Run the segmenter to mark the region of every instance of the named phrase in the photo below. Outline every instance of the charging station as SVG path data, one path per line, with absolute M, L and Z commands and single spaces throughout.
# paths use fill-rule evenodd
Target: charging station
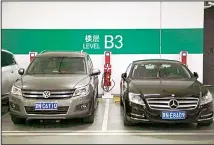
M 29 52 L 30 62 L 32 62 L 34 58 L 35 58 L 38 53 L 36 52 Z
M 187 58 L 188 52 L 186 51 L 181 51 L 180 54 L 180 61 L 185 65 L 187 65 Z
M 113 98 L 112 92 L 111 92 L 115 85 L 115 83 L 113 79 L 112 78 L 112 73 L 111 58 L 111 52 L 109 51 L 105 51 L 104 54 L 105 59 L 104 66 L 104 72 L 102 78 L 101 86 L 103 90 L 103 93 L 102 98 Z

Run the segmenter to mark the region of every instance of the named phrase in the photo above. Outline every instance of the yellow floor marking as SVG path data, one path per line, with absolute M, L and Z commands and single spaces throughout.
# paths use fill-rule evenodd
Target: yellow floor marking
M 114 96 L 114 101 L 115 103 L 120 102 L 120 97 L 118 96 Z
M 100 103 L 102 99 L 103 98 L 98 98 L 98 103 Z

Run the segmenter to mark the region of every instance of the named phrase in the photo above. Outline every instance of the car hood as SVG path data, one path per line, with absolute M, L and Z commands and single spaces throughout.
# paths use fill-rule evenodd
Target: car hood
M 176 96 L 182 97 L 183 96 L 199 96 L 200 92 L 200 88 L 201 89 L 204 91 L 202 92 L 207 91 L 201 86 L 203 86 L 200 82 L 195 79 L 191 79 L 173 80 L 168 80 L 161 79 L 157 80 L 131 80 L 129 84 L 129 86 L 130 92 L 143 94 L 143 96 L 148 97 L 154 96 L 157 97 L 164 97 L 170 96 L 173 94 Z
M 23 79 L 21 79 L 15 83 L 15 85 L 22 88 L 22 89 L 29 90 L 62 90 L 71 89 L 83 86 L 88 84 L 90 80 L 90 77 L 87 75 L 68 75 L 62 74 L 64 75 L 26 75 L 21 78 Z

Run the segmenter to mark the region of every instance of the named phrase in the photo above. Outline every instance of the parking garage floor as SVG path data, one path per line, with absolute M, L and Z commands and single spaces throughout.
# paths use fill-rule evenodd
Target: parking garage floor
M 72 120 L 68 120 L 61 122 L 44 122 L 42 123 L 35 121 L 28 122 L 26 125 L 15 125 L 11 122 L 9 114 L 7 113 L 2 116 L 2 144 L 31 144 L 35 143 L 42 144 L 56 144 L 60 143 L 67 144 L 82 144 L 87 143 L 91 144 L 104 143 L 128 144 L 159 143 L 157 144 L 164 143 L 181 143 L 179 144 L 185 143 L 189 144 L 202 143 L 207 143 L 214 144 L 214 124 L 209 127 L 198 127 L 194 124 L 174 124 L 169 125 L 165 124 L 140 124 L 130 127 L 124 127 L 123 122 L 123 109 L 121 108 L 119 103 L 115 103 L 113 99 L 101 99 L 96 111 L 96 115 L 95 120 L 93 124 L 87 124 L 81 123 L 79 119 Z

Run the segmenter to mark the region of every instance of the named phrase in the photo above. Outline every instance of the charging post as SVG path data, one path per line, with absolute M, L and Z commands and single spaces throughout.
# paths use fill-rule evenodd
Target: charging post
M 34 58 L 35 58 L 38 53 L 36 52 L 29 52 L 30 62 L 32 62 Z
M 181 51 L 180 54 L 180 59 L 181 63 L 182 63 L 187 66 L 187 58 L 188 52 L 186 51 Z
M 111 52 L 109 51 L 105 51 L 104 54 L 105 59 L 104 66 L 104 72 L 102 78 L 101 86 L 103 90 L 103 93 L 102 98 L 113 98 L 113 96 L 111 92 L 111 91 L 113 88 L 115 84 L 114 80 L 111 77 L 112 73 L 111 58 Z M 113 82 L 113 86 L 112 84 Z

